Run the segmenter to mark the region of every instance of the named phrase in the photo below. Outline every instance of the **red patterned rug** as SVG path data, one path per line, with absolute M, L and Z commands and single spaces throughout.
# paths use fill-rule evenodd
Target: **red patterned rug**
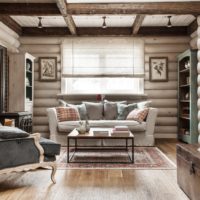
M 107 152 L 109 151 L 101 152 L 97 151 L 83 152 L 78 152 L 74 155 L 73 160 L 74 161 L 83 161 L 92 162 L 90 163 L 67 163 L 67 151 L 66 147 L 62 147 L 60 157 L 59 155 L 57 159 L 58 169 L 89 169 L 87 168 L 96 169 L 176 169 L 176 165 L 170 160 L 166 157 L 167 156 L 156 147 L 135 147 L 134 152 L 134 163 L 123 164 L 119 164 L 113 163 L 114 164 L 102 163 L 91 163 L 93 162 L 97 162 L 97 161 L 101 162 L 106 161 L 123 162 L 128 160 L 129 158 L 127 154 L 127 152 L 117 151 L 113 151 Z

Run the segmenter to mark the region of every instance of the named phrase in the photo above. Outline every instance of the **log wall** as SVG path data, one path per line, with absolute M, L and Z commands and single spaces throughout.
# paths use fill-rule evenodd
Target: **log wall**
M 197 33 L 197 45 L 198 51 L 197 55 L 198 61 L 197 70 L 198 76 L 197 78 L 198 88 L 197 92 L 198 96 L 198 100 L 197 104 L 198 108 L 198 120 L 199 122 L 198 127 L 198 131 L 200 135 L 200 15 L 197 19 L 198 26 Z
M 145 80 L 144 84 L 145 88 L 145 92 L 148 96 L 148 99 L 152 100 L 152 106 L 158 108 L 159 110 L 158 116 L 156 124 L 155 133 L 156 137 L 163 138 L 175 138 L 177 135 L 177 55 L 185 50 L 189 48 L 190 37 L 144 37 L 145 45 Z M 56 98 L 56 96 L 61 90 L 60 78 L 61 74 L 61 50 L 60 45 L 62 41 L 62 38 L 26 38 L 28 37 L 20 39 L 22 46 L 20 47 L 20 51 L 26 51 L 36 57 L 35 64 L 35 81 L 34 85 L 35 89 L 34 104 L 34 132 L 41 132 L 44 137 L 49 137 L 48 123 L 47 119 L 46 110 L 49 107 L 57 106 L 58 104 Z M 41 82 L 38 80 L 39 76 L 38 67 L 38 57 L 42 57 L 45 56 L 56 56 L 58 64 L 58 82 Z M 153 82 L 149 82 L 149 57 L 168 57 L 169 63 L 168 62 L 169 74 L 169 82 L 161 82 L 157 83 Z

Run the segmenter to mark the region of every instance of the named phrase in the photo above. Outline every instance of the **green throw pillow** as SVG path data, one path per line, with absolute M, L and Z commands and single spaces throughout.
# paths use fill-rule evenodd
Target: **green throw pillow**
M 124 120 L 126 119 L 128 114 L 133 110 L 136 108 L 137 108 L 137 104 L 135 103 L 126 105 L 124 104 L 120 104 L 118 103 L 117 105 L 118 115 L 117 119 L 120 120 Z

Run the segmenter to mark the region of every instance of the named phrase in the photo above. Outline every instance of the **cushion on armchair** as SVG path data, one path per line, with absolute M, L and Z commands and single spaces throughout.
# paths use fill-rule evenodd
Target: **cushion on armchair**
M 51 156 L 49 157 L 53 156 L 61 154 L 60 153 L 60 149 L 61 145 L 51 140 L 41 137 L 40 140 L 40 142 L 39 142 L 42 147 L 43 147 L 44 151 L 44 155 L 47 156 Z
M 0 138 L 3 139 L 7 139 L 20 138 L 24 138 L 29 136 L 30 134 L 16 127 L 2 126 L 0 126 Z

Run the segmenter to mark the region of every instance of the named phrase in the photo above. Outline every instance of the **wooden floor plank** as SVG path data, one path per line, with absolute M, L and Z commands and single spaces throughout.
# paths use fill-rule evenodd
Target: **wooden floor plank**
M 57 183 L 55 185 L 51 183 L 50 176 L 50 170 L 39 170 L 32 172 L 20 173 L 5 175 L 0 175 L 0 200 L 63 200 L 113 200 L 128 200 L 132 199 L 137 200 L 188 200 L 187 196 L 182 191 L 177 184 L 176 174 L 176 170 L 142 170 L 126 169 L 122 170 L 118 169 L 81 169 L 83 170 L 76 169 L 71 170 L 58 170 L 56 176 Z M 172 141 L 162 140 L 155 143 L 172 161 L 176 161 L 176 142 Z

